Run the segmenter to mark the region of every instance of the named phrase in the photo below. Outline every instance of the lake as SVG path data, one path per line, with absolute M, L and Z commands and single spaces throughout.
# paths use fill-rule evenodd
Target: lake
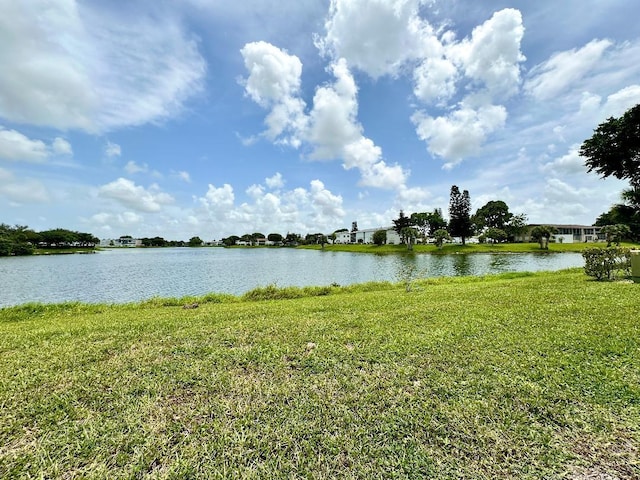
M 200 296 L 211 292 L 241 294 L 256 287 L 274 284 L 278 286 L 343 285 L 373 281 L 401 281 L 409 274 L 422 277 L 476 275 L 514 271 L 556 270 L 584 266 L 583 259 L 580 253 L 540 254 L 375 255 L 369 254 L 282 248 L 176 248 L 128 249 L 106 249 L 95 254 L 55 255 L 0 258 L 0 307 L 32 302 L 53 303 L 76 301 L 91 303 L 127 303 L 155 297 L 180 297 L 190 295 Z

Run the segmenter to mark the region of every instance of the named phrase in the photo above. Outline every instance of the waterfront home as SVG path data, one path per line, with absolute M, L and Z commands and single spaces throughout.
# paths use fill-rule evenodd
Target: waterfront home
M 401 239 L 399 235 L 392 227 L 379 227 L 377 228 L 373 228 L 365 229 L 349 232 L 349 242 L 344 243 L 352 243 L 356 244 L 360 243 L 369 244 L 373 244 L 373 237 L 376 231 L 382 230 L 386 232 L 387 237 L 386 244 L 401 244 Z
M 516 239 L 519 241 L 528 242 L 532 242 L 531 235 L 531 231 L 536 227 L 546 225 L 554 228 L 558 231 L 549 239 L 553 242 L 562 243 L 582 243 L 603 241 L 607 239 L 604 234 L 600 233 L 602 227 L 598 226 L 593 226 L 566 224 L 530 224 L 524 234 Z
M 123 236 L 116 239 L 100 239 L 100 247 L 138 247 L 142 246 L 142 239 L 133 238 L 129 236 Z

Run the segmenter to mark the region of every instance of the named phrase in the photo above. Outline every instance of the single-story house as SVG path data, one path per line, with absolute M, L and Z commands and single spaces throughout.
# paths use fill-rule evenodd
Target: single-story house
M 552 227 L 556 229 L 557 233 L 552 236 L 550 241 L 560 243 L 579 243 L 596 242 L 606 240 L 605 235 L 600 233 L 602 227 L 598 226 L 591 226 L 567 224 L 552 224 L 529 224 L 526 232 L 516 239 L 526 242 L 531 242 L 531 232 L 535 227 L 544 225 Z

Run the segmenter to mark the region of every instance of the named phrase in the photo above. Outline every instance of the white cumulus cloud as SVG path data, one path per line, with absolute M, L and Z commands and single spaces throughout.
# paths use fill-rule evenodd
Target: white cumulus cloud
M 284 188 L 285 182 L 281 173 L 278 172 L 272 176 L 265 179 L 265 182 L 269 188 L 274 189 Z
M 342 62 L 375 78 L 385 75 L 397 76 L 412 74 L 414 96 L 424 104 L 436 103 L 452 112 L 438 117 L 419 111 L 413 117 L 418 136 L 427 143 L 429 152 L 444 158 L 450 166 L 477 152 L 490 133 L 504 126 L 506 118 L 506 107 L 494 104 L 496 99 L 507 99 L 518 92 L 521 84 L 521 63 L 526 61 L 520 46 L 525 31 L 521 11 L 509 8 L 495 12 L 488 20 L 474 28 L 469 37 L 458 40 L 447 24 L 435 29 L 424 16 L 426 3 L 419 0 L 332 0 L 324 36 L 316 41 L 322 52 L 332 58 L 336 84 L 323 87 L 317 90 L 311 115 L 311 138 L 315 148 L 312 157 L 323 158 L 336 156 L 338 151 L 348 145 L 351 154 L 356 149 L 356 154 L 346 155 L 345 168 L 362 165 L 364 159 L 372 158 L 371 152 L 365 156 L 360 148 L 353 148 L 361 143 L 361 128 L 357 121 L 357 98 L 354 92 L 341 94 L 337 86 L 348 77 L 338 71 Z M 361 184 L 375 186 L 382 184 L 396 188 L 405 183 L 408 173 L 397 166 L 390 166 L 368 160 L 370 168 L 362 171 Z M 446 105 L 462 93 L 467 97 L 453 105 Z
M 386 189 L 394 189 L 403 188 L 410 174 L 399 165 L 387 165 L 382 158 L 382 150 L 369 139 L 361 136 L 359 139 L 344 146 L 343 151 L 345 169 L 358 168 L 361 173 L 360 185 Z
M 310 193 L 312 206 L 315 212 L 315 221 L 320 225 L 324 225 L 335 220 L 335 219 L 344 217 L 345 213 L 342 207 L 342 197 L 338 195 L 334 195 L 330 191 L 326 189 L 324 183 L 317 179 L 310 182 L 311 189 Z
M 262 106 L 266 107 L 279 102 L 283 99 L 297 94 L 300 88 L 300 79 L 302 71 L 302 62 L 294 55 L 289 55 L 284 51 L 264 41 L 247 43 L 241 50 L 245 63 L 245 67 L 249 72 L 249 76 L 245 82 L 246 93 L 255 101 Z
M 322 160 L 340 158 L 345 146 L 361 138 L 362 127 L 357 123 L 357 87 L 344 58 L 332 65 L 332 72 L 336 78 L 335 83 L 317 89 L 313 100 L 313 108 L 310 114 L 310 126 L 307 135 L 308 140 L 315 147 L 310 158 Z
M 217 209 L 230 209 L 234 203 L 235 197 L 232 186 L 226 183 L 221 187 L 218 188 L 211 184 L 208 185 L 208 190 L 204 197 L 200 198 L 200 202 L 207 207 L 213 207 Z
M 148 212 L 157 212 L 161 210 L 162 206 L 171 204 L 174 200 L 172 196 L 164 192 L 160 191 L 159 187 L 155 184 L 146 189 L 142 186 L 137 185 L 130 180 L 121 177 L 114 181 L 100 187 L 97 193 L 102 197 L 112 199 L 127 207 L 137 211 Z
M 297 148 L 300 144 L 298 136 L 300 130 L 304 129 L 306 118 L 304 114 L 305 104 L 299 97 L 302 68 L 302 64 L 299 58 L 263 41 L 246 44 L 241 50 L 245 65 L 250 75 L 243 82 L 247 96 L 263 107 L 272 109 L 265 121 L 268 128 L 264 133 L 270 140 L 292 145 Z
M 433 36 L 431 27 L 418 16 L 421 0 L 331 0 L 329 15 L 325 25 L 326 35 L 316 41 L 323 53 L 335 59 L 344 58 L 354 67 L 375 78 L 388 74 L 395 75 L 406 62 L 419 57 L 428 44 L 424 39 Z
M 357 119 L 358 110 L 357 85 L 345 59 L 339 59 L 331 65 L 330 69 L 335 78 L 334 82 L 317 88 L 313 100 L 313 105 L 308 115 L 304 111 L 304 103 L 298 98 L 301 67 L 299 60 L 265 41 L 245 45 L 241 52 L 250 75 L 245 81 L 245 90 L 248 96 L 260 105 L 271 110 L 266 121 L 269 127 L 266 133 L 271 140 L 297 147 L 304 141 L 312 148 L 309 158 L 313 160 L 326 160 L 343 159 L 345 169 L 358 168 L 361 173 L 361 185 L 382 188 L 395 188 L 405 183 L 408 173 L 398 165 L 387 165 L 382 158 L 381 149 L 363 135 L 362 128 Z M 289 104 L 297 106 L 291 111 L 287 110 Z
M 467 157 L 477 154 L 483 143 L 488 135 L 504 125 L 507 117 L 506 109 L 502 106 L 490 105 L 475 109 L 464 106 L 448 115 L 434 118 L 423 112 L 417 112 L 412 118 L 420 138 L 428 143 L 428 148 L 431 153 L 447 160 L 444 168 L 450 168 Z
M 15 130 L 6 129 L 0 126 L 0 159 L 17 161 L 41 162 L 52 156 L 61 156 L 72 155 L 73 151 L 70 143 L 66 140 L 57 136 L 49 146 L 41 140 L 30 139 L 25 135 Z
M 210 184 L 205 196 L 197 198 L 199 208 L 196 215 L 200 222 L 211 224 L 214 229 L 222 235 L 234 234 L 238 235 L 259 231 L 266 234 L 276 232 L 284 234 L 288 231 L 301 233 L 323 231 L 333 231 L 336 224 L 341 224 L 345 215 L 342 197 L 331 192 L 321 180 L 310 181 L 309 188 L 298 187 L 288 191 L 267 191 L 260 185 L 252 185 L 245 190 L 250 201 L 237 205 L 233 187 L 228 184 L 218 187 Z
M 524 34 L 524 29 L 521 12 L 514 9 L 505 9 L 494 13 L 493 17 L 474 29 L 470 38 L 449 47 L 449 55 L 460 64 L 466 76 L 485 85 L 492 94 L 507 95 L 517 92 L 520 81 L 520 63 L 526 60 L 519 47 Z
M 8 130 L 0 127 L 0 158 L 9 160 L 38 161 L 43 161 L 48 157 L 49 151 L 45 143 L 40 140 L 33 140 L 15 130 Z
M 452 97 L 456 92 L 456 81 L 459 76 L 458 70 L 452 61 L 444 57 L 432 57 L 424 60 L 414 71 L 414 95 L 423 102 L 428 103 L 439 99 L 446 100 Z
M 341 59 L 332 65 L 332 71 L 336 79 L 333 84 L 318 88 L 314 97 L 313 108 L 310 114 L 310 126 L 308 137 L 315 148 L 311 155 L 312 159 L 326 159 L 341 158 L 345 169 L 357 168 L 361 174 L 360 185 L 386 189 L 398 188 L 406 182 L 408 174 L 400 165 L 387 165 L 382 158 L 382 149 L 362 134 L 363 127 L 357 122 L 358 104 L 357 95 L 358 89 L 345 59 Z

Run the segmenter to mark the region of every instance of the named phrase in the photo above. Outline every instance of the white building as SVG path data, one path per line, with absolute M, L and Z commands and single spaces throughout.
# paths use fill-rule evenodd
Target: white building
M 367 244 L 372 244 L 375 232 L 382 230 L 386 232 L 387 237 L 386 244 L 401 244 L 401 239 L 397 232 L 391 227 L 379 227 L 377 228 L 364 229 L 350 232 L 349 234 L 350 238 L 348 243 L 356 244 L 360 243 Z
M 351 233 L 347 231 L 342 231 L 340 232 L 335 232 L 336 237 L 334 241 L 335 244 L 347 244 L 351 243 Z
M 551 237 L 551 242 L 564 243 L 582 243 L 602 241 L 606 239 L 604 234 L 599 233 L 602 227 L 598 226 L 592 226 L 565 224 L 530 224 L 527 232 L 524 236 L 523 240 L 527 242 L 531 242 L 531 230 L 537 226 L 547 225 L 556 229 L 558 232 Z
M 100 239 L 100 247 L 137 247 L 142 246 L 142 240 L 140 239 L 133 238 L 129 236 L 125 236 L 115 239 Z

